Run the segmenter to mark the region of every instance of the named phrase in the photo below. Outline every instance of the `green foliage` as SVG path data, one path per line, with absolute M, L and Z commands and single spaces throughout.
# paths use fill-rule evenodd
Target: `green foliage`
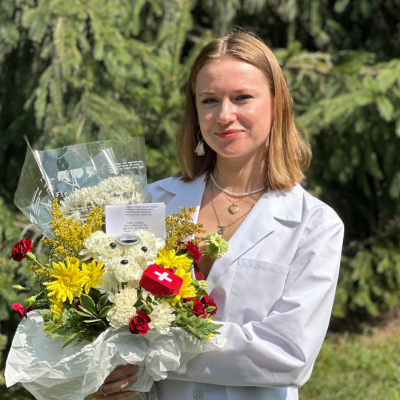
M 357 336 L 347 339 L 334 337 L 326 340 L 316 361 L 311 378 L 299 391 L 299 398 L 306 400 L 375 400 L 383 397 L 388 400 L 400 400 L 400 369 L 397 355 L 400 354 L 399 330 L 377 331 L 371 337 Z
M 183 329 L 200 340 L 204 340 L 205 337 L 209 335 L 213 336 L 220 333 L 217 330 L 223 326 L 220 324 L 216 324 L 201 316 L 193 315 L 192 308 L 192 302 L 188 302 L 183 304 L 183 305 L 179 312 L 176 312 L 176 318 L 172 325 Z M 209 313 L 214 310 L 207 310 L 207 317 L 209 317 Z M 211 309 L 212 307 L 208 307 Z
M 59 337 L 63 337 L 65 340 L 63 347 L 75 342 L 79 343 L 84 340 L 95 340 L 98 335 L 109 327 L 109 323 L 106 319 L 107 314 L 114 306 L 108 300 L 108 295 L 101 296 L 96 303 L 90 295 L 82 294 L 80 297 L 81 304 L 68 309 L 64 309 L 60 316 L 54 318 L 50 312 L 40 312 L 45 322 L 45 330 L 51 339 Z
M 276 53 L 281 62 L 290 86 L 297 116 L 296 124 L 309 139 L 313 152 L 313 161 L 307 173 L 307 187 L 336 210 L 345 222 L 346 232 L 341 272 L 334 313 L 335 317 L 341 317 L 364 308 L 369 315 L 377 315 L 383 310 L 391 309 L 400 303 L 400 285 L 399 264 L 400 204 L 399 200 L 400 142 L 397 130 L 400 119 L 400 59 L 376 63 L 374 54 L 347 51 L 346 57 L 335 57 L 326 53 L 308 53 L 296 45 Z

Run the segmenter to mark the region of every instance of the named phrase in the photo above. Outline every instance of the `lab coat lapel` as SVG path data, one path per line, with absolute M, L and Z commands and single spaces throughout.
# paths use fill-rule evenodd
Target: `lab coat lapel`
M 203 175 L 191 182 L 187 183 L 182 182 L 180 179 L 175 181 L 174 185 L 165 189 L 176 194 L 168 203 L 166 207 L 166 214 L 168 215 L 172 213 L 179 212 L 179 207 L 196 207 L 196 212 L 192 216 L 194 222 L 197 222 L 200 207 L 206 184 L 204 175 Z
M 271 212 L 271 207 L 269 194 L 265 193 L 260 199 L 238 228 L 229 241 L 229 249 L 221 258 L 216 260 L 207 278 L 208 284 L 208 294 L 212 291 L 220 278 L 233 262 L 273 231 L 275 227 L 275 222 Z

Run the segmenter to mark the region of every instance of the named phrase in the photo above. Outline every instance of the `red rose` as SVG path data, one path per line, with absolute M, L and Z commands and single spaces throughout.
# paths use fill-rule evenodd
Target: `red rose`
M 18 312 L 21 316 L 27 318 L 27 311 L 23 305 L 18 303 L 13 303 L 15 304 L 12 304 L 13 309 Z
M 217 311 L 217 307 L 215 301 L 214 303 L 213 297 L 207 296 L 203 296 L 201 300 L 201 302 L 204 306 L 206 308 L 211 307 L 215 307 L 215 309 L 209 313 L 213 316 L 215 315 Z
M 199 317 L 200 316 L 202 316 L 202 318 L 206 318 L 206 311 L 204 306 L 201 302 L 200 300 L 196 299 L 193 304 L 193 314 L 194 314 Z
M 189 253 L 192 258 L 197 262 L 199 262 L 200 258 L 202 257 L 202 253 L 200 252 L 199 248 L 190 241 L 185 245 Z
M 14 247 L 12 251 L 12 256 L 13 260 L 18 261 L 18 262 L 25 258 L 26 253 L 30 252 L 32 251 L 31 244 L 31 239 L 27 238 L 20 240 Z
M 145 312 L 138 311 L 137 316 L 131 317 L 129 325 L 129 329 L 132 334 L 141 334 L 143 335 L 147 333 L 149 329 L 149 327 L 148 323 L 152 321 L 148 314 L 144 313 Z

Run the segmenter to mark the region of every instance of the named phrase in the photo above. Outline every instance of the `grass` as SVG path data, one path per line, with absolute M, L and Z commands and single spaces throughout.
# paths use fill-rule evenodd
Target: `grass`
M 300 400 L 400 400 L 400 320 L 394 320 L 382 328 L 374 328 L 369 335 L 358 335 L 350 336 L 336 334 L 326 339 L 316 362 L 311 378 L 300 390 Z

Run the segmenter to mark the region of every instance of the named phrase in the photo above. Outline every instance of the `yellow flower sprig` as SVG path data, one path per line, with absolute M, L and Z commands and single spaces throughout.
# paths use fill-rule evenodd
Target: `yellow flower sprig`
M 181 243 L 187 238 L 198 233 L 204 233 L 203 225 L 199 223 L 194 223 L 192 219 L 192 215 L 196 212 L 196 207 L 179 207 L 180 212 L 173 213 L 166 217 L 166 228 L 167 236 L 165 250 L 181 249 L 185 249 L 185 245 Z M 191 240 L 196 246 L 198 246 L 202 238 L 195 238 Z
M 50 225 L 53 230 L 53 234 L 52 238 L 44 238 L 40 241 L 49 248 L 52 260 L 55 261 L 61 261 L 66 257 L 77 256 L 82 249 L 84 240 L 94 232 L 100 229 L 104 224 L 103 220 L 104 210 L 100 207 L 95 207 L 89 214 L 85 223 L 75 220 L 74 218 L 65 216 L 65 211 L 62 212 L 58 203 L 58 199 L 56 197 L 53 201 L 50 213 L 53 217 Z

